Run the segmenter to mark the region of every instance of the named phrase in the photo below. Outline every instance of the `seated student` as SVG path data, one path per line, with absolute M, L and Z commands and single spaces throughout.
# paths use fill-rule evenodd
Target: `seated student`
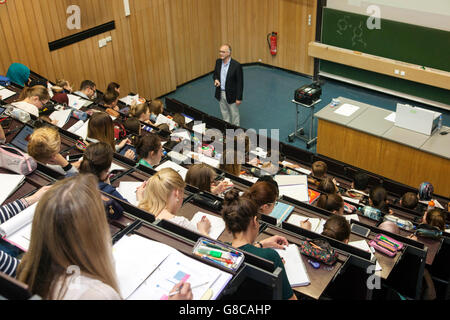
M 176 123 L 175 129 L 174 130 L 181 128 L 185 128 L 186 126 L 185 120 L 186 122 L 186 120 L 184 116 L 179 113 L 175 113 L 172 120 Z
M 241 172 L 241 163 L 239 163 L 240 154 L 239 152 L 232 149 L 227 148 L 223 154 L 222 155 L 219 166 L 220 170 L 227 172 L 235 176 L 239 177 Z
M 274 184 L 272 184 L 266 181 L 260 181 L 262 182 L 257 182 L 250 187 L 243 195 L 243 197 L 246 197 L 254 201 L 258 206 L 258 212 L 262 214 L 269 215 L 273 210 L 276 204 L 278 196 L 278 191 Z
M 159 164 L 163 155 L 163 149 L 160 138 L 157 134 L 149 133 L 136 138 L 135 143 L 137 158 L 139 159 L 138 163 L 149 168 L 153 168 Z
M 50 96 L 46 87 L 42 86 L 36 86 L 32 87 L 24 87 L 19 97 L 19 101 L 11 104 L 15 107 L 25 111 L 34 116 L 39 118 L 39 109 L 42 109 L 46 103 L 50 100 Z
M 140 187 L 138 188 L 136 193 L 139 203 L 138 207 L 155 215 L 156 218 L 170 221 L 190 230 L 200 233 L 208 237 L 211 226 L 210 222 L 206 217 L 195 225 L 184 217 L 176 215 L 183 203 L 183 199 L 185 183 L 180 175 L 174 170 L 170 168 L 164 168 L 155 174 Z
M 272 176 L 268 175 L 266 175 L 259 178 L 256 183 L 261 182 L 267 182 L 271 184 L 275 187 L 277 196 L 278 199 L 279 193 L 279 188 L 278 183 L 274 180 Z
M 320 181 L 318 188 L 319 191 L 329 194 L 332 194 L 339 193 L 339 190 L 334 181 L 334 179 L 328 177 Z
M 293 292 L 287 277 L 282 260 L 276 251 L 270 248 L 283 248 L 283 246 L 288 245 L 286 238 L 279 236 L 273 236 L 257 242 L 255 242 L 259 232 L 260 223 L 259 222 L 260 214 L 258 211 L 258 205 L 251 199 L 244 197 L 239 197 L 239 190 L 233 189 L 226 193 L 223 208 L 221 213 L 226 225 L 227 230 L 231 232 L 233 236 L 231 245 L 236 248 L 243 250 L 275 263 L 275 268 L 280 267 L 282 270 L 282 299 L 298 300 Z
M 59 86 L 52 86 L 51 89 L 53 93 L 53 95 L 52 100 L 60 104 L 67 105 L 69 105 L 69 98 L 67 94 L 68 93 L 65 93 L 63 88 Z
M 109 194 L 115 197 L 128 202 L 128 200 L 123 198 L 121 194 L 110 183 L 108 174 L 111 167 L 113 156 L 113 150 L 109 144 L 102 142 L 88 144 L 86 149 L 80 165 L 79 172 L 82 174 L 86 174 L 90 173 L 95 175 L 98 179 L 98 186 L 100 190 Z
M 379 229 L 384 230 L 391 233 L 396 234 L 400 234 L 400 230 L 399 226 L 395 223 L 391 221 L 383 221 L 378 227 Z
M 136 118 L 140 121 L 145 123 L 152 124 L 150 120 L 150 112 L 149 107 L 147 103 L 143 103 L 141 104 L 132 104 L 130 107 L 129 116 L 132 117 Z
M 85 80 L 81 83 L 80 88 L 80 90 L 75 92 L 74 94 L 79 95 L 79 96 L 88 100 L 94 100 L 96 97 L 96 85 L 93 81 L 89 80 Z
M 386 190 L 382 187 L 376 187 L 371 189 L 369 193 L 369 205 L 365 206 L 360 209 L 361 213 L 365 216 L 378 221 L 386 214 L 390 214 L 393 212 L 388 207 L 386 202 L 387 196 Z
M 9 66 L 6 77 L 10 79 L 13 83 L 23 86 L 27 85 L 30 80 L 30 69 L 26 66 L 20 63 L 13 63 Z
M 119 94 L 115 91 L 109 92 L 109 91 L 105 93 L 103 97 L 103 104 L 105 108 L 110 108 L 114 110 L 115 111 L 119 111 L 120 109 L 118 105 L 119 98 Z
M 344 195 L 358 200 L 363 200 L 364 196 L 368 197 L 369 196 L 367 192 L 368 182 L 368 175 L 364 173 L 356 173 L 353 179 L 351 187 L 352 189 L 348 190 Z
M 96 186 L 96 179 L 91 175 L 81 175 L 56 182 L 54 186 L 43 196 L 36 209 L 34 217 L 29 251 L 25 255 L 18 268 L 18 279 L 28 285 L 31 292 L 38 295 L 44 299 L 59 300 L 117 300 L 121 299 L 118 282 L 113 259 L 111 236 L 100 194 Z M 189 298 L 188 292 L 182 292 L 186 295 L 179 294 L 178 298 Z M 69 272 L 71 266 L 76 266 L 78 272 Z
M 139 120 L 136 118 L 127 118 L 123 123 L 123 125 L 128 134 L 131 134 L 136 136 L 140 136 L 142 132 L 141 128 L 141 124 Z
M 46 186 L 41 188 L 36 192 L 32 195 L 25 198 L 19 199 L 10 203 L 4 205 L 0 207 L 0 225 L 4 223 L 28 207 L 39 201 L 43 195 L 51 186 Z M 12 277 L 15 277 L 17 267 L 19 263 L 19 260 L 0 249 L 0 271 Z
M 104 142 L 108 144 L 112 147 L 115 152 L 119 152 L 126 144 L 131 142 L 128 138 L 124 139 L 116 145 L 114 138 L 114 125 L 112 120 L 110 116 L 105 112 L 96 112 L 89 118 L 87 138 L 87 143 Z M 135 155 L 132 150 L 128 150 L 124 156 L 130 159 L 134 159 Z
M 164 109 L 164 105 L 162 101 L 160 100 L 152 100 L 149 105 L 150 117 L 150 122 L 151 120 L 154 124 L 159 114 L 163 114 Z
M 317 207 L 333 212 L 335 214 L 340 215 L 344 215 L 344 204 L 345 204 L 341 196 L 337 194 L 333 193 L 335 194 L 321 194 L 317 202 Z
M 119 84 L 115 82 L 112 82 L 108 84 L 105 94 L 109 92 L 117 92 L 118 95 L 120 95 L 120 84 Z
M 312 184 L 313 185 L 318 186 L 321 180 L 321 178 L 325 178 L 326 177 L 327 169 L 327 165 L 325 162 L 321 161 L 316 161 L 312 164 L 311 169 L 311 176 L 308 177 L 308 183 Z M 315 178 L 319 178 L 320 179 L 315 179 Z
M 323 230 L 321 234 L 325 236 L 329 237 L 342 242 L 347 243 L 349 242 L 350 234 L 351 231 L 349 222 L 342 216 L 337 215 L 333 215 L 329 217 L 324 225 Z
M 80 165 L 78 163 L 74 166 L 67 161 L 60 153 L 61 140 L 59 132 L 55 127 L 45 126 L 34 130 L 29 139 L 28 147 L 28 154 L 34 159 L 47 165 L 51 168 L 56 167 L 55 170 L 62 169 L 66 176 L 71 176 L 79 173 L 76 167 Z
M 70 85 L 69 81 L 62 79 L 57 79 L 56 82 L 56 86 L 57 86 L 63 89 L 63 93 L 64 93 L 68 94 L 73 92 L 72 86 Z
M 218 195 L 222 193 L 226 190 L 227 186 L 227 182 L 222 180 L 219 184 L 215 184 L 216 172 L 213 168 L 206 164 L 203 163 L 199 164 L 193 164 L 189 169 L 186 175 L 185 180 L 186 183 L 196 187 L 200 190 L 204 191 Z
M 400 206 L 413 210 L 415 210 L 417 209 L 418 201 L 418 195 L 412 192 L 408 192 L 404 194 L 399 201 Z

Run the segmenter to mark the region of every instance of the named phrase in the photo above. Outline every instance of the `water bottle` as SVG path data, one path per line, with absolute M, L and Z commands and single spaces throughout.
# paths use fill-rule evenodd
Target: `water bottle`
M 442 127 L 442 115 L 440 115 L 439 118 L 437 128 L 438 133 L 441 129 Z
M 435 205 L 434 201 L 432 200 L 431 199 L 428 203 L 427 211 L 434 209 Z

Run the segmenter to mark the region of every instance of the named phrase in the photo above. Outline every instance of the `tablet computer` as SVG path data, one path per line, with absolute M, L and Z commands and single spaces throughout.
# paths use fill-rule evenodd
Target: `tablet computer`
M 34 128 L 28 125 L 24 125 L 11 141 L 10 144 L 26 153 L 29 151 L 27 149 L 30 137 L 34 130 Z

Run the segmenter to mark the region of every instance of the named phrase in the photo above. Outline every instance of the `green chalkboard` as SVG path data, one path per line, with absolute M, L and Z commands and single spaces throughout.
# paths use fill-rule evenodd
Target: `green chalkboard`
M 402 23 L 381 18 L 381 28 L 372 30 L 367 27 L 368 16 L 360 15 L 328 8 L 324 8 L 323 14 L 322 37 L 322 43 L 401 61 L 438 69 L 450 72 L 450 32 L 410 24 Z M 320 70 L 326 72 L 394 90 L 447 104 L 450 104 L 450 91 L 393 77 L 350 67 L 343 65 L 322 60 Z

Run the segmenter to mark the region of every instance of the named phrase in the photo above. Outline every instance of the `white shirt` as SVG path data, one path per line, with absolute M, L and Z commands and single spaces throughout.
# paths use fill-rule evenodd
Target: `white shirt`
M 10 105 L 12 105 L 17 108 L 27 112 L 32 115 L 39 117 L 39 109 L 34 105 L 24 101 L 18 101 L 20 102 L 15 102 Z
M 54 292 L 52 294 L 52 300 L 121 300 L 120 296 L 113 288 L 106 284 L 96 279 L 89 277 L 85 275 L 71 275 L 67 280 L 67 289 L 65 293 L 62 297 L 58 297 L 59 292 L 63 283 L 62 278 L 57 282 L 54 288 Z
M 225 88 L 227 75 L 229 68 L 231 60 L 231 57 L 226 65 L 222 60 L 221 75 L 221 90 L 224 91 L 225 91 Z

